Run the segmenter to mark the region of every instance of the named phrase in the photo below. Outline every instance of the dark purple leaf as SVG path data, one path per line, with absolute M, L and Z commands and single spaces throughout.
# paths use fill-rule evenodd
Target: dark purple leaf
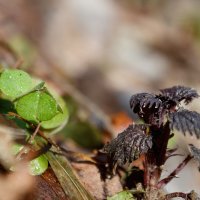
M 156 96 L 152 94 L 146 93 L 138 93 L 140 94 L 136 94 L 131 97 L 130 102 L 130 107 L 131 107 L 133 111 L 137 113 L 137 111 L 142 110 L 142 109 L 147 107 L 150 108 L 154 107 L 155 108 L 159 108 L 161 106 L 162 102 L 160 99 L 156 98 Z
M 129 127 L 121 133 L 114 139 L 109 143 L 105 145 L 103 151 L 108 154 L 108 156 L 113 166 L 116 164 L 122 166 L 127 163 L 130 163 L 135 160 L 141 155 L 139 154 L 147 153 L 147 152 L 152 146 L 152 137 L 148 135 L 147 134 L 147 126 L 142 124 L 137 124 L 139 125 L 129 125 Z
M 175 86 L 173 87 L 160 90 L 162 94 L 160 95 L 162 96 L 169 99 L 170 100 L 174 101 L 175 102 L 179 102 L 183 100 L 187 104 L 191 102 L 194 98 L 198 98 L 199 96 L 196 90 L 192 89 L 188 87 L 180 86 Z
M 195 160 L 197 160 L 199 163 L 199 171 L 200 169 L 200 149 L 199 149 L 193 145 L 191 144 L 189 144 L 190 149 L 191 153 Z
M 170 127 L 172 130 L 176 129 L 184 133 L 185 136 L 186 132 L 190 133 L 190 135 L 194 135 L 195 134 L 197 138 L 200 138 L 200 114 L 196 112 L 187 110 L 182 110 L 177 112 L 171 113 L 169 115 Z

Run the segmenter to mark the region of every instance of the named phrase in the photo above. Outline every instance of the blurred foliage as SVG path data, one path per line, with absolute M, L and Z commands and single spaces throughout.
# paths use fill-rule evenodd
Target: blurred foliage
M 74 141 L 79 145 L 86 148 L 92 149 L 96 148 L 100 148 L 102 145 L 102 136 L 98 129 L 87 122 L 75 121 L 77 122 L 71 122 L 67 124 L 63 131 L 63 135 L 64 133 L 65 137 L 70 138 Z
M 77 114 L 78 109 L 78 105 L 76 101 L 70 96 L 64 96 L 63 98 L 68 106 L 67 107 L 69 113 L 69 117 L 72 118 L 76 116 Z
M 20 67 L 24 69 L 26 69 L 32 65 L 36 57 L 36 50 L 31 42 L 26 37 L 21 34 L 22 35 L 15 35 L 9 39 L 9 43 L 10 45 L 17 54 L 22 60 L 23 62 L 21 66 Z
M 185 18 L 183 21 L 181 27 L 182 25 L 183 30 L 189 33 L 196 41 L 200 42 L 200 16 L 199 14 L 193 15 L 195 14 L 192 14 L 186 17 Z
M 127 191 L 123 191 L 119 193 L 118 193 L 115 195 L 111 197 L 108 197 L 107 200 L 134 200 L 135 199 L 131 193 Z

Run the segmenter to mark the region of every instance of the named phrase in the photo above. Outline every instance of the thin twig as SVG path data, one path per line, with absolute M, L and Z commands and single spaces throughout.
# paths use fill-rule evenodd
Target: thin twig
M 21 69 L 20 68 L 22 65 L 24 61 L 22 58 L 19 58 L 13 66 L 13 68 L 17 69 Z
M 31 136 L 30 140 L 27 142 L 32 143 L 40 128 L 41 124 L 42 123 L 39 123 L 36 128 L 34 132 Z
M 39 123 L 36 128 L 34 132 L 28 140 L 27 142 L 28 144 L 32 144 L 34 139 L 38 132 L 40 127 L 41 123 Z M 17 153 L 16 159 L 21 159 L 22 154 L 26 153 L 26 151 L 27 153 L 30 147 L 30 145 L 26 146 L 28 145 L 24 146 L 18 154 Z
M 29 151 L 30 147 L 30 145 L 27 145 L 25 146 L 18 152 L 16 156 L 16 160 L 21 160 L 22 159 L 22 155 Z
M 173 192 L 175 193 L 171 193 L 166 195 L 165 196 L 164 200 L 169 200 L 176 197 L 180 197 L 186 200 L 188 199 L 188 194 L 186 194 L 182 192 Z
M 42 148 L 36 151 L 30 151 L 26 158 L 28 161 L 32 160 L 40 156 L 41 155 L 46 153 L 47 152 L 48 152 L 52 145 L 48 143 L 49 144 L 44 145 L 46 146 L 40 147 Z
M 192 158 L 191 154 L 190 156 L 189 154 L 177 167 L 169 176 L 161 180 L 157 185 L 158 188 L 161 188 L 168 184 L 179 172 L 183 169 Z
M 5 114 L 9 116 L 14 116 L 28 124 L 29 124 L 30 127 L 34 129 L 35 129 L 35 125 L 24 119 L 22 117 L 15 113 L 11 112 L 7 113 L 9 114 Z M 50 139 L 51 138 L 46 137 L 44 133 L 39 129 L 38 130 L 38 134 L 49 143 L 53 146 L 56 146 L 54 147 L 59 148 L 59 146 Z
M 10 54 L 16 61 L 19 60 L 18 55 L 17 54 L 11 46 L 5 41 L 1 39 L 0 40 L 0 46 Z

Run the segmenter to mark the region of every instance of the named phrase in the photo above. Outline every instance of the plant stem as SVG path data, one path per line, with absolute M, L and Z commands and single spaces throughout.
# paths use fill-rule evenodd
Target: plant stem
M 34 132 L 31 137 L 29 142 L 32 143 L 40 128 L 41 124 L 42 123 L 39 123 L 36 128 Z
M 169 200 L 176 197 L 180 197 L 187 200 L 188 198 L 188 194 L 186 194 L 182 192 L 173 192 L 175 193 L 166 194 L 164 200 Z
M 160 188 L 164 187 L 166 185 L 180 172 L 192 158 L 192 156 L 188 155 L 177 167 L 169 176 L 163 179 L 158 183 L 157 187 Z
M 170 132 L 169 123 L 168 121 L 165 125 L 160 127 L 161 128 L 155 127 L 151 127 L 151 131 L 154 137 L 153 138 L 153 144 L 152 150 L 151 150 L 147 153 L 145 161 L 144 178 L 144 186 L 147 188 L 157 188 L 157 185 L 161 175 L 162 169 L 162 167 L 166 160 L 166 153 L 168 141 L 170 137 Z

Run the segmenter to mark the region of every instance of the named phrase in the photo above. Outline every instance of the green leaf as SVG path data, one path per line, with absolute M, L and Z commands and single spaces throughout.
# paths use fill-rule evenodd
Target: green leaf
M 1 75 L 0 78 L 0 89 L 4 95 L 5 95 L 9 98 L 14 99 L 22 95 L 32 89 L 32 78 L 25 72 L 21 70 L 13 69 L 9 69 L 11 70 L 4 70 Z
M 35 91 L 24 96 L 17 101 L 15 106 L 16 106 L 17 113 L 23 118 L 29 121 L 32 121 L 37 123 L 39 122 L 46 121 L 51 119 L 58 113 L 57 108 L 57 104 L 54 98 L 53 98 L 48 94 L 44 91 Z
M 24 146 L 20 144 L 15 143 L 15 145 L 14 143 L 11 147 L 11 151 L 13 155 L 17 155 L 23 148 Z
M 43 155 L 40 156 L 29 162 L 29 170 L 31 175 L 40 175 L 45 172 L 48 167 L 48 162 L 47 158 Z
M 42 90 L 40 89 L 44 88 L 45 82 L 43 81 L 41 82 L 35 86 L 33 90 Z
M 32 175 L 40 175 L 44 172 L 45 172 L 48 167 L 48 162 L 47 158 L 43 155 L 42 155 L 38 157 L 29 162 L 29 173 Z M 23 145 L 19 144 L 15 143 L 17 144 L 12 145 L 11 150 L 11 151 L 13 155 L 17 155 L 24 147 Z M 11 170 L 14 171 L 15 171 L 15 169 L 12 165 Z
M 63 156 L 55 155 L 53 153 L 49 152 L 45 154 L 46 155 L 51 166 L 63 189 L 69 199 L 88 200 L 94 200 L 94 199 L 91 195 L 83 186 L 79 181 L 72 168 L 70 164 L 67 159 Z
M 111 197 L 107 197 L 107 200 L 134 200 L 135 199 L 131 193 L 127 191 L 124 191 L 120 192 L 115 195 Z
M 51 119 L 47 121 L 43 121 L 41 124 L 41 127 L 45 129 L 52 129 L 60 126 L 61 125 L 66 124 L 69 118 L 69 114 L 66 104 L 62 98 L 59 98 L 58 100 L 58 104 L 61 106 L 62 112 L 60 112 Z
M 37 85 L 35 85 L 32 89 L 21 95 L 16 98 L 12 101 L 14 103 L 24 96 L 25 96 L 30 93 L 37 91 L 42 90 L 46 92 L 48 90 L 44 87 L 45 83 L 46 82 L 41 81 L 43 82 L 37 83 Z

